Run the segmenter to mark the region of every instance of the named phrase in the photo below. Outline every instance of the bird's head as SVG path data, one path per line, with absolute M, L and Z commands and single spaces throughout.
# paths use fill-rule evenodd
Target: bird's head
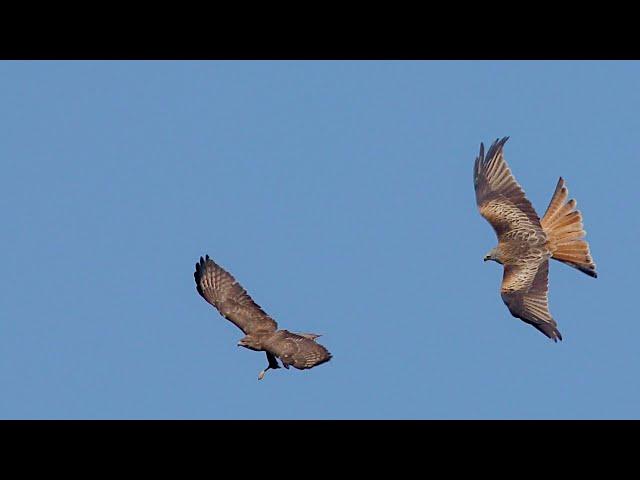
M 487 253 L 484 257 L 484 261 L 492 260 L 500 264 L 502 264 L 501 256 L 499 251 L 497 247 L 495 247 Z
M 247 335 L 240 340 L 237 345 L 238 346 L 244 347 L 251 350 L 258 351 L 263 351 L 262 343 L 260 338 L 252 335 Z

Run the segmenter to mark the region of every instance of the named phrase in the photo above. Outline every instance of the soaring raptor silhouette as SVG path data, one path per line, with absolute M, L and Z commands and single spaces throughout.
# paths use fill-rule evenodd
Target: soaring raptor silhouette
M 268 367 L 259 373 L 258 379 L 262 380 L 267 370 L 280 368 L 276 356 L 287 370 L 291 366 L 299 369 L 308 369 L 329 361 L 332 357 L 325 347 L 314 340 L 321 335 L 310 333 L 293 333 L 286 330 L 277 330 L 277 323 L 256 304 L 235 278 L 207 256 L 195 265 L 194 276 L 198 293 L 224 316 L 244 332 L 245 336 L 239 341 L 237 345 L 256 351 L 265 351 L 268 361 Z
M 513 316 L 531 325 L 556 342 L 563 339 L 548 309 L 548 258 L 556 259 L 593 277 L 597 277 L 596 268 L 589 250 L 589 245 L 583 238 L 587 235 L 583 228 L 581 213 L 576 208 L 577 202 L 573 199 L 567 201 L 569 193 L 561 176 L 547 210 L 541 221 L 512 174 L 503 156 L 503 146 L 509 137 L 505 137 L 492 143 L 485 158 L 483 143 L 474 166 L 474 183 L 477 205 L 482 216 L 487 219 L 494 229 L 498 239 L 498 245 L 485 256 L 484 261 L 493 260 L 505 266 L 500 295 Z

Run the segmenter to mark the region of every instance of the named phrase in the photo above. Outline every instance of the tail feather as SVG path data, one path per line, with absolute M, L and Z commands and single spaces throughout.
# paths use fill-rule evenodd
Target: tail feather
M 553 226 L 554 230 L 558 231 L 557 234 L 560 235 L 560 230 L 582 231 L 583 227 L 581 221 L 583 220 L 579 211 L 575 210 L 565 214 L 561 217 L 557 217 L 551 224 Z
M 560 205 L 557 209 L 553 211 L 551 216 L 547 220 L 554 223 L 564 219 L 564 217 L 573 212 L 577 205 L 577 203 L 574 198 L 565 204 Z M 559 191 L 561 196 L 566 196 L 567 189 Z
M 568 190 L 562 177 L 560 177 L 548 208 L 541 220 L 541 225 L 547 235 L 553 258 L 569 265 L 593 277 L 597 277 L 596 266 L 590 253 L 588 242 L 583 238 L 587 235 L 582 222 L 582 214 L 576 208 L 578 203 L 573 199 L 567 201 Z
M 570 225 L 563 225 L 559 226 L 555 225 L 552 227 L 554 231 L 554 236 L 558 239 L 557 244 L 564 243 L 569 243 L 577 238 L 581 238 L 585 236 L 586 233 L 582 227 L 580 222 L 574 220 L 574 223 Z
M 568 196 L 568 191 L 564 186 L 564 182 L 561 176 L 557 185 L 547 210 L 545 213 L 544 218 L 547 222 L 552 222 L 558 216 L 561 209 L 565 206 L 565 202 Z
M 322 334 L 309 333 L 305 333 L 297 332 L 296 334 L 303 337 L 311 340 L 315 340 L 317 338 L 322 336 Z

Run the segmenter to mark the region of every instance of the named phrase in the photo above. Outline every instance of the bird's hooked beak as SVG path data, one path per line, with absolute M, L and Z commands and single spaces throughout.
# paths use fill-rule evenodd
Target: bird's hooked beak
M 484 259 L 484 263 L 485 262 L 491 259 L 490 255 L 488 253 L 486 256 L 485 254 L 483 261 Z

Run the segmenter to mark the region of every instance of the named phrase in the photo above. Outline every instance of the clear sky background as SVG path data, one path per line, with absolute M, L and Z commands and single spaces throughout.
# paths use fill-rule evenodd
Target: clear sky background
M 640 324 L 637 312 L 640 145 L 640 62 L 291 62 L 4 62 L 0 63 L 0 174 L 3 265 L 0 280 L 0 418 L 165 419 L 443 419 L 640 418 Z M 504 156 L 539 214 L 544 213 L 560 174 L 581 209 L 599 276 L 596 280 L 553 260 L 550 269 L 550 307 L 565 340 L 556 344 L 511 315 L 498 295 L 503 268 L 482 258 L 496 243 L 495 233 L 477 211 L 472 180 L 473 163 L 480 144 L 508 135 Z M 229 270 L 282 328 L 325 334 L 320 340 L 334 355 L 333 361 L 308 371 L 278 369 L 259 382 L 256 374 L 266 366 L 265 355 L 235 346 L 242 333 L 197 295 L 193 278 L 194 263 L 205 253 Z

